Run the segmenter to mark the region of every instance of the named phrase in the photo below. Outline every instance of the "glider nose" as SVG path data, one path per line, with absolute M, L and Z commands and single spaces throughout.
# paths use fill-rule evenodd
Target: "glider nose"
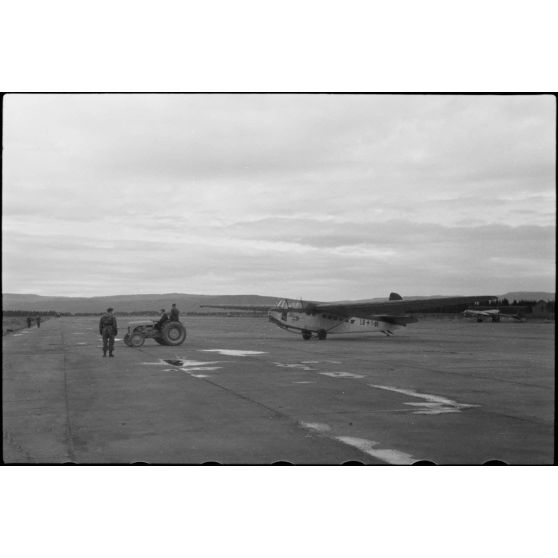
M 274 311 L 269 311 L 268 314 L 268 321 L 269 321 L 276 324 L 279 323 L 280 323 L 278 317 L 278 312 Z

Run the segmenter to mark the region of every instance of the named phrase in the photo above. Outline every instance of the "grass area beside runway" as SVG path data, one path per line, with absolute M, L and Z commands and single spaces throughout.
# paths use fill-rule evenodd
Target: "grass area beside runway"
M 2 323 L 2 336 L 27 328 L 27 319 L 24 317 L 9 317 L 3 316 Z M 41 316 L 41 324 L 48 320 L 50 318 Z M 34 317 L 32 322 L 31 327 L 37 327 L 36 320 Z
M 26 319 L 22 317 L 3 317 L 2 324 L 2 334 L 3 336 L 17 331 L 23 329 L 27 327 Z

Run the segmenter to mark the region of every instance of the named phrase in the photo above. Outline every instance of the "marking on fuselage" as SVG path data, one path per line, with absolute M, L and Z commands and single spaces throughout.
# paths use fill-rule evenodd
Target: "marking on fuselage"
M 355 374 L 347 372 L 319 372 L 319 374 L 332 377 L 341 378 L 364 378 L 364 376 L 363 375 Z
M 76 343 L 76 345 L 86 345 L 89 343 L 85 342 L 80 342 Z
M 429 394 L 419 393 L 412 390 L 397 388 L 392 386 L 388 386 L 369 384 L 370 387 L 391 391 L 417 398 L 426 400 L 422 403 L 412 402 L 403 403 L 406 405 L 419 407 L 419 410 L 413 412 L 413 414 L 434 414 L 455 413 L 460 412 L 464 409 L 478 407 L 479 405 L 459 403 L 450 399 L 443 397 Z
M 263 354 L 267 354 L 267 352 L 260 351 L 240 350 L 218 349 L 212 349 L 208 350 L 198 350 L 201 352 L 216 352 L 226 356 L 242 356 L 242 357 L 246 356 Z
M 313 384 L 317 382 L 311 381 L 296 381 L 292 383 L 299 384 Z

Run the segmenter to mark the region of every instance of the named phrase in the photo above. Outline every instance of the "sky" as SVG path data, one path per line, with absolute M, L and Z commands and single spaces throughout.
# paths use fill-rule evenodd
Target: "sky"
M 387 296 L 393 290 L 404 296 L 499 294 L 516 290 L 555 291 L 555 168 L 556 108 L 553 96 L 367 95 L 253 95 L 9 95 L 4 98 L 3 147 L 2 274 L 3 292 L 69 296 L 93 296 L 148 293 L 255 294 L 317 300 L 345 300 Z

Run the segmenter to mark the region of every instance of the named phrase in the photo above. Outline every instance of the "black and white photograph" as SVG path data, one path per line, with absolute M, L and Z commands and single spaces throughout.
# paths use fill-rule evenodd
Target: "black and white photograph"
M 3 4 L 0 32 L 3 347 L 2 362 L 2 460 L 0 470 L 2 549 L 5 556 L 78 556 L 317 557 L 376 555 L 383 557 L 547 556 L 555 548 L 553 503 L 557 494 L 555 335 L 556 132 L 555 3 L 548 1 L 347 1 L 102 0 L 87 2 L 25 0 Z
M 271 93 L 127 94 L 14 94 L 3 96 L 2 280 L 3 332 L 3 460 L 5 464 L 362 465 L 548 465 L 554 463 L 554 381 L 556 189 L 556 97 L 546 94 L 275 94 Z

